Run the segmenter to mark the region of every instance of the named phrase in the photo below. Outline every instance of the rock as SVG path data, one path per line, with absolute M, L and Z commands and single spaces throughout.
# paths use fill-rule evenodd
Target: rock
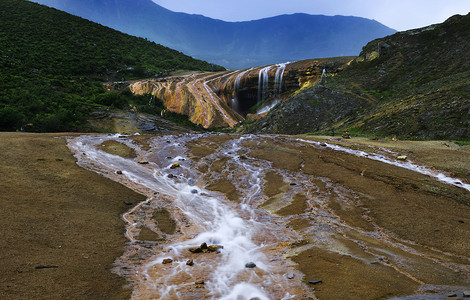
M 170 258 L 166 258 L 168 259 L 163 259 L 162 264 L 169 264 L 173 262 L 174 261 Z
M 315 285 L 323 282 L 320 280 L 316 280 L 318 281 L 308 281 L 309 284 Z
M 407 156 L 398 156 L 397 159 L 399 160 L 406 161 L 407 160 Z
M 247 268 L 255 268 L 256 266 L 257 265 L 253 262 L 248 262 L 250 263 L 246 263 L 245 266 Z
M 168 174 L 168 178 L 173 179 L 171 178 L 176 178 L 176 176 L 172 174 Z
M 206 244 L 205 242 L 201 244 L 200 248 L 203 250 L 204 250 L 208 248 L 207 243 Z
M 203 281 L 205 280 L 199 280 L 194 283 L 196 284 L 201 284 L 201 285 L 206 283 Z
M 196 194 L 199 192 L 195 189 L 194 189 L 192 190 L 191 191 L 192 194 Z
M 54 268 L 58 268 L 58 266 L 54 265 L 38 265 L 40 266 L 36 266 L 35 269 L 43 269 Z
M 132 205 L 133 203 L 128 201 L 124 201 L 124 204 L 127 205 Z
M 447 298 L 457 298 L 457 294 L 456 293 L 452 293 L 448 295 Z
M 465 291 L 463 293 L 463 297 L 466 298 L 470 298 L 470 290 Z
M 221 245 L 212 245 L 208 246 L 207 250 L 210 252 L 215 252 L 219 250 L 225 248 Z
M 144 165 L 149 164 L 149 162 L 147 161 L 140 161 L 137 163 Z
M 116 174 L 122 175 L 124 173 L 120 170 L 116 171 Z
M 172 164 L 170 168 L 171 169 L 175 169 L 181 166 L 180 165 L 180 164 L 176 162 Z
M 196 248 L 189 248 L 188 250 L 193 253 L 200 253 L 204 251 L 199 247 L 194 247 Z
M 286 277 L 289 279 L 294 279 L 295 278 L 295 274 L 293 273 L 288 273 Z
M 186 265 L 191 266 L 195 265 L 194 264 L 194 263 L 193 259 L 189 259 L 186 263 Z

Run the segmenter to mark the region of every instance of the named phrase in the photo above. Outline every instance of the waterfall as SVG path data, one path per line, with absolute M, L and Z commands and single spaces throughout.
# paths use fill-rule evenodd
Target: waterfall
M 282 85 L 283 77 L 287 63 L 277 64 L 277 68 L 275 76 L 274 92 L 278 97 L 281 93 L 282 89 Z
M 269 72 L 274 66 L 271 65 L 264 68 L 260 69 L 259 73 L 258 86 L 258 102 L 260 102 L 265 99 L 268 91 L 269 76 Z

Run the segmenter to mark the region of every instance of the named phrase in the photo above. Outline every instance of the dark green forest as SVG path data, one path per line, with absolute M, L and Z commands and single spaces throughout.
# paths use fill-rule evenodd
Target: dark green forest
M 0 130 L 17 130 L 27 124 L 30 130 L 39 131 L 58 131 L 83 130 L 87 114 L 96 106 L 105 106 L 124 107 L 130 102 L 141 102 L 146 101 L 127 93 L 117 94 L 104 92 L 102 82 L 138 79 L 152 77 L 163 71 L 180 69 L 206 71 L 211 71 L 211 64 L 191 57 L 141 38 L 134 37 L 60 11 L 23 0 L 0 0 Z M 214 66 L 215 71 L 225 69 L 219 66 Z

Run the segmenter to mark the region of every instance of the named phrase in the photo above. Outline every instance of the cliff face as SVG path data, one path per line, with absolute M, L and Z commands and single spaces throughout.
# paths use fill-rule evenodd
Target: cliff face
M 139 81 L 131 83 L 129 87 L 134 94 L 150 94 L 162 99 L 167 109 L 174 112 L 188 115 L 192 122 L 208 128 L 229 126 L 233 127 L 245 119 L 249 114 L 253 116 L 264 114 L 275 105 L 288 98 L 299 90 L 316 84 L 320 82 L 324 68 L 329 74 L 335 73 L 345 64 L 353 59 L 352 56 L 332 59 L 321 59 L 307 60 L 291 63 L 272 65 L 242 70 L 197 74 Z

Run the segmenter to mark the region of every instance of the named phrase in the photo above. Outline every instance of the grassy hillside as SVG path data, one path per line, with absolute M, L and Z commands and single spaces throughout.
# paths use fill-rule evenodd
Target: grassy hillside
M 102 81 L 143 78 L 148 77 L 168 69 L 185 69 L 207 71 L 211 71 L 211 64 L 203 61 L 194 59 L 179 52 L 140 38 L 133 37 L 57 10 L 23 0 L 1 0 L 0 8 L 0 130 L 16 130 L 28 123 L 31 130 L 50 131 L 61 131 L 78 129 L 83 123 L 84 117 L 91 107 L 98 105 L 124 106 L 128 101 L 146 101 L 142 99 L 134 99 L 129 95 L 120 95 L 105 93 L 101 85 Z M 221 66 L 216 66 L 215 70 L 222 70 Z
M 334 129 L 337 134 L 347 130 L 356 135 L 386 136 L 410 139 L 451 139 L 470 140 L 470 15 L 464 16 L 455 16 L 440 24 L 399 33 L 372 41 L 365 46 L 359 57 L 342 71 L 326 70 L 335 73 L 323 80 L 322 85 L 303 90 L 265 118 L 248 127 L 248 132 L 292 133 L 330 133 Z
M 328 86 L 337 89 L 346 89 L 358 96 L 368 99 L 374 106 L 364 111 L 359 111 L 357 117 L 349 121 L 347 127 L 362 132 L 385 134 L 394 134 L 405 137 L 436 138 L 452 137 L 469 139 L 470 134 L 470 15 L 464 16 L 454 16 L 442 24 L 400 33 L 370 42 L 364 48 L 360 56 L 352 66 L 329 82 Z

